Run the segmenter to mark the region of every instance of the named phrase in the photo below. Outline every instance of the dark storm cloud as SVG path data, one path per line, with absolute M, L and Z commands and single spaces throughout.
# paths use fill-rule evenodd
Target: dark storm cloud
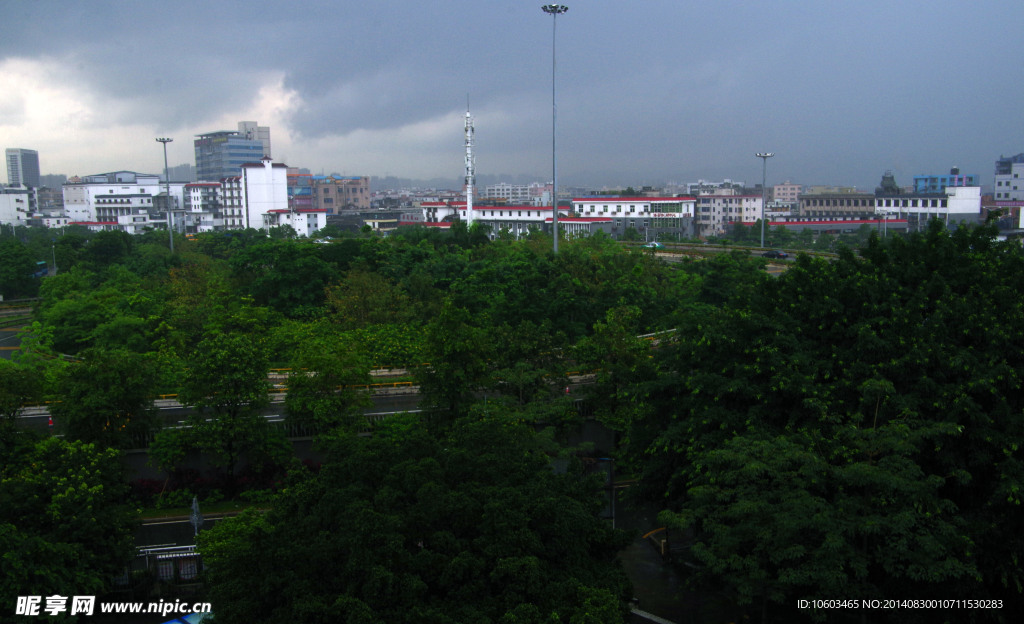
M 902 183 L 915 174 L 940 172 L 955 164 L 986 179 L 996 156 L 1024 150 L 1024 124 L 1018 111 L 1024 85 L 1018 30 L 1024 7 L 1001 1 L 908 3 L 878 1 L 823 3 L 802 1 L 686 3 L 669 0 L 634 2 L 579 0 L 558 21 L 559 174 L 595 184 L 604 178 L 685 181 L 697 178 L 753 178 L 761 171 L 754 151 L 773 150 L 772 175 L 800 182 L 874 185 L 884 169 L 895 169 Z M 477 118 L 479 171 L 541 174 L 550 167 L 551 21 L 534 1 L 382 1 L 357 3 L 209 2 L 4 2 L 0 31 L 0 58 L 59 60 L 96 99 L 114 101 L 124 124 L 154 124 L 196 132 L 252 104 L 274 75 L 294 98 L 274 136 L 287 132 L 299 155 L 309 143 L 366 134 L 401 138 L 404 129 L 445 119 L 464 109 L 467 95 Z M 435 147 L 458 166 L 461 137 L 457 124 L 449 141 Z M 401 174 L 404 155 L 398 147 L 389 172 Z

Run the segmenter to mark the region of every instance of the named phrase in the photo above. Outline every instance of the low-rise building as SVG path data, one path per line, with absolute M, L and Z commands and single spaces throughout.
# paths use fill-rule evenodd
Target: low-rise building
M 503 231 L 508 232 L 517 237 L 524 236 L 532 230 L 548 231 L 548 223 L 552 216 L 552 208 L 548 206 L 520 205 L 522 206 L 474 206 L 472 220 L 489 226 L 492 239 Z M 426 223 L 460 220 L 469 221 L 466 201 L 437 202 L 430 201 L 419 203 Z M 559 206 L 559 221 L 569 214 L 569 208 Z
M 71 178 L 63 186 L 64 215 L 73 223 L 84 225 L 94 230 L 120 229 L 131 234 L 141 233 L 149 229 L 167 227 L 167 210 L 180 211 L 184 203 L 183 199 L 185 183 L 177 182 L 161 182 L 159 176 L 128 171 L 112 172 Z
M 800 196 L 796 216 L 802 218 L 824 218 L 841 217 L 857 219 L 874 219 L 875 194 L 852 191 L 840 191 L 838 192 L 829 192 L 805 193 Z
M 659 236 L 668 235 L 679 238 L 688 238 L 696 235 L 695 226 L 696 199 L 692 197 L 628 197 L 600 196 L 574 198 L 572 201 L 573 211 L 578 217 L 612 219 L 610 234 L 615 238 L 622 238 L 628 228 L 637 231 L 640 237 L 649 240 L 657 240 Z

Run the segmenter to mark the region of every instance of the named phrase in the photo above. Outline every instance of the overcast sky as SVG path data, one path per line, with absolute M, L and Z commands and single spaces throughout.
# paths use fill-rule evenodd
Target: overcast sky
M 274 160 L 318 172 L 417 178 L 462 176 L 462 120 L 468 101 L 476 120 L 477 174 L 551 176 L 552 18 L 540 10 L 541 0 L 380 0 L 372 2 L 107 1 L 0 0 L 0 146 L 37 149 L 43 174 L 83 175 L 122 169 L 156 173 L 164 167 L 157 135 L 175 138 L 168 148 L 170 164 L 194 163 L 194 134 L 235 128 L 242 119 L 270 126 Z M 560 185 L 633 185 L 729 178 L 759 184 L 762 170 L 756 151 L 773 151 L 768 183 L 834 184 L 873 189 L 886 169 L 894 170 L 899 184 L 910 184 L 914 174 L 946 173 L 953 165 L 991 185 L 995 159 L 1024 151 L 1024 2 L 1013 0 L 963 2 L 901 0 L 803 1 L 568 0 L 570 11 L 557 19 L 558 168 Z

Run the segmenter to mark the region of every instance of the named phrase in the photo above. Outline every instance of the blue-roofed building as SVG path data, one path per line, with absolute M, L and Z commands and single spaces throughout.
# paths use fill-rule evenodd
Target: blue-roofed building
M 977 174 L 961 174 L 958 168 L 952 168 L 948 175 L 920 175 L 914 176 L 914 193 L 944 193 L 947 187 L 980 186 L 979 182 L 980 178 Z

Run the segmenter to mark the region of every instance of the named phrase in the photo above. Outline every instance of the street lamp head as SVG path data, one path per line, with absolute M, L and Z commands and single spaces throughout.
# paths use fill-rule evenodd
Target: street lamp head
M 173 142 L 173 138 L 156 138 L 155 140 L 164 144 L 171 142 Z
M 542 10 L 546 13 L 554 15 L 560 14 L 564 13 L 568 11 L 568 7 L 565 5 L 553 3 L 551 4 L 542 5 Z
M 758 153 L 757 152 L 756 157 L 763 158 L 769 158 L 774 156 L 774 153 L 768 152 L 764 153 Z

